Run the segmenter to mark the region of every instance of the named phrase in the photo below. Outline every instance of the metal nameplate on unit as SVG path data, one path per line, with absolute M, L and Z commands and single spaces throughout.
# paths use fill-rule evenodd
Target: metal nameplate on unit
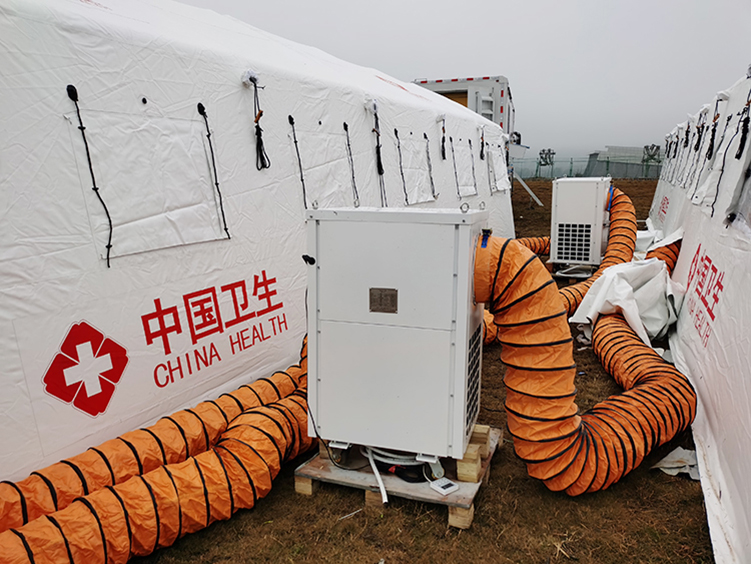
M 398 309 L 398 290 L 390 288 L 370 288 L 369 293 L 369 308 L 370 312 L 387 313 L 397 313 Z

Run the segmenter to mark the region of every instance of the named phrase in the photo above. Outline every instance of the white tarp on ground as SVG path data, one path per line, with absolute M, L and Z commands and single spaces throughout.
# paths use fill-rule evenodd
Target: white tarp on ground
M 655 258 L 615 265 L 608 267 L 592 285 L 569 322 L 586 325 L 587 338 L 591 338 L 591 328 L 601 314 L 622 313 L 626 321 L 646 345 L 651 346 L 650 340 L 665 336 L 670 325 L 675 323 L 683 295 L 683 288 L 671 280 L 664 262 Z
M 650 214 L 653 225 L 667 234 L 682 226 L 685 232 L 680 257 L 672 279 L 688 288 L 675 330 L 670 341 L 675 365 L 690 378 L 698 394 L 699 404 L 693 430 L 712 541 L 717 563 L 751 563 L 751 494 L 747 474 L 751 459 L 751 365 L 748 352 L 751 348 L 751 209 L 748 205 L 751 189 L 747 180 L 751 155 L 748 133 L 751 79 L 743 78 L 685 123 L 679 125 L 667 138 L 669 158 L 665 162 Z
M 495 234 L 513 236 L 513 219 L 501 147 L 505 139 L 500 127 L 434 93 L 263 32 L 235 20 L 165 0 L 0 0 L 0 308 L 0 479 L 22 479 L 30 471 L 286 366 L 297 360 L 305 326 L 304 207 L 403 206 L 407 202 L 435 208 L 487 207 Z M 254 89 L 241 81 L 250 69 L 258 78 L 263 137 L 271 168 L 256 169 Z M 441 152 L 443 123 L 461 153 Z M 76 86 L 91 166 L 75 106 L 66 86 Z M 464 184 L 474 170 L 473 190 L 457 189 L 457 177 Z M 379 177 L 375 145 L 379 144 L 384 175 Z M 93 189 L 92 171 L 107 211 Z M 211 137 L 197 107 L 203 104 Z M 110 264 L 105 260 L 111 235 Z M 381 137 L 373 132 L 377 116 Z

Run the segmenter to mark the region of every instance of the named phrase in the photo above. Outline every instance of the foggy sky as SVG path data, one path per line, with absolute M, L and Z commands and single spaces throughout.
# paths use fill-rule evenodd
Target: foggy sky
M 498 75 L 508 76 L 516 109 L 516 129 L 522 133 L 524 144 L 531 147 L 526 156 L 534 156 L 543 148 L 553 148 L 561 156 L 582 156 L 610 145 L 641 146 L 652 143 L 663 145 L 665 134 L 712 99 L 716 92 L 727 88 L 744 76 L 751 61 L 751 0 L 528 0 L 464 1 L 383 0 L 367 3 L 350 0 L 279 0 L 260 2 L 253 0 L 181 0 L 187 3 L 227 14 L 266 31 L 320 49 L 355 64 L 376 68 L 404 81 Z

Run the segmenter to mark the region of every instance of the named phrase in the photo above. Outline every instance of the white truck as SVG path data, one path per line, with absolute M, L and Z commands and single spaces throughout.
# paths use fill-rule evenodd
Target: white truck
M 440 94 L 470 109 L 496 123 L 510 136 L 510 145 L 521 145 L 521 135 L 515 131 L 515 111 L 508 79 L 504 76 L 484 76 L 482 77 L 460 78 L 430 80 L 426 79 L 415 79 L 414 83 Z
M 412 82 L 440 94 L 466 107 L 493 122 L 499 124 L 505 133 L 509 135 L 506 155 L 509 166 L 509 177 L 513 189 L 513 180 L 516 178 L 539 206 L 543 205 L 539 199 L 513 169 L 513 159 L 523 158 L 528 147 L 521 144 L 521 134 L 515 130 L 515 110 L 508 79 L 503 75 L 478 77 L 443 79 L 417 79 Z

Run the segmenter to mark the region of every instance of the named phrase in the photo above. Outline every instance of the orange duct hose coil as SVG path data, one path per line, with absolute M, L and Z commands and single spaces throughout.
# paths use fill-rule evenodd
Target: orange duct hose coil
M 17 484 L 6 483 L 1 490 L 3 531 L 0 535 L 0 563 L 93 563 L 125 562 L 132 556 L 145 555 L 173 543 L 183 535 L 203 529 L 214 521 L 227 519 L 239 509 L 252 507 L 267 494 L 282 464 L 310 448 L 314 442 L 307 435 L 307 353 L 304 344 L 300 364 L 198 406 L 166 418 L 149 428 L 124 435 L 133 448 L 120 449 L 116 439 L 69 460 L 79 471 L 69 464 L 54 465 Z M 101 472 L 100 465 L 112 468 L 112 472 Z M 71 468 L 75 479 L 66 474 L 65 468 Z M 76 487 L 82 490 L 79 498 L 75 496 Z
M 502 349 L 501 358 L 507 367 L 506 374 L 508 429 L 514 440 L 515 451 L 527 464 L 529 474 L 544 481 L 548 488 L 573 495 L 605 489 L 634 469 L 651 449 L 669 440 L 692 422 L 696 406 L 696 396 L 686 378 L 657 356 L 649 355 L 633 331 L 620 328 L 616 339 L 598 344 L 598 349 L 608 361 L 604 366 L 626 390 L 623 394 L 609 398 L 581 416 L 577 413 L 572 340 L 567 320 L 568 312 L 551 277 L 536 255 L 514 240 L 491 238 L 478 243 L 475 266 L 475 300 L 488 304 Z M 609 330 L 607 322 L 596 327 L 597 339 Z
M 665 246 L 659 247 L 647 253 L 646 258 L 657 258 L 665 262 L 669 273 L 672 274 L 678 259 L 682 243 L 681 239 Z
M 550 256 L 550 237 L 528 237 L 526 238 L 517 238 L 517 242 L 531 250 L 534 253 L 539 256 Z
M 635 210 L 630 198 L 618 189 L 614 187 L 610 211 L 610 224 L 606 251 L 598 268 L 591 277 L 581 282 L 561 289 L 560 294 L 569 316 L 573 315 L 592 284 L 601 276 L 605 269 L 611 266 L 632 261 L 636 242 L 637 224 Z
M 636 240 L 637 225 L 634 207 L 629 197 L 618 189 L 614 188 L 610 211 L 610 223 L 608 243 L 604 257 L 599 267 L 590 278 L 579 283 L 560 289 L 559 293 L 569 316 L 573 315 L 594 281 L 601 276 L 605 269 L 611 266 L 631 261 L 634 251 Z M 520 244 L 539 256 L 545 256 L 550 254 L 550 237 L 528 237 L 515 240 Z M 492 324 L 493 315 L 486 311 L 484 315 L 484 344 L 489 345 L 498 339 L 497 328 Z

